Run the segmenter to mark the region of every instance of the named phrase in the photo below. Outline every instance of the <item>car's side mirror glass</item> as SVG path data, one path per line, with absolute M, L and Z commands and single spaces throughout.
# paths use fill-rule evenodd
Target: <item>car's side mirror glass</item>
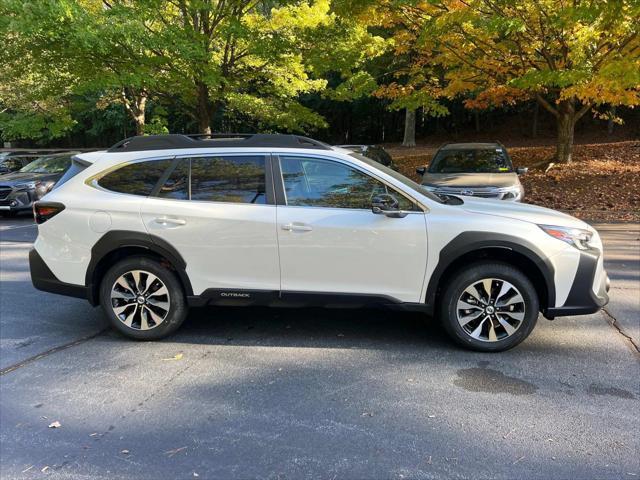
M 426 168 L 427 167 L 424 166 L 416 168 L 416 173 L 422 176 L 426 173 Z
M 372 212 L 375 214 L 380 214 L 394 218 L 404 218 L 408 213 L 399 209 L 399 203 L 396 197 L 390 194 L 380 194 L 372 197 Z
M 526 167 L 519 167 L 515 169 L 517 170 L 516 171 L 517 175 L 523 175 L 527 173 L 528 172 L 528 168 Z

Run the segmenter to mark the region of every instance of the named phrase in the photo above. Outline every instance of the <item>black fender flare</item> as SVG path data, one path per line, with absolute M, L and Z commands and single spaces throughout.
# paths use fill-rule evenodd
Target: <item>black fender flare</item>
M 544 253 L 532 243 L 519 237 L 510 235 L 491 232 L 470 231 L 461 233 L 450 241 L 440 252 L 438 264 L 431 275 L 428 283 L 425 300 L 431 314 L 435 312 L 435 301 L 442 277 L 448 268 L 457 260 L 464 255 L 478 250 L 502 248 L 515 252 L 525 257 L 537 267 L 545 281 L 547 303 L 543 305 L 541 302 L 541 308 L 544 312 L 549 308 L 554 308 L 556 296 L 554 279 L 555 273 L 553 266 Z
M 94 306 L 99 303 L 95 276 L 97 266 L 106 256 L 121 248 L 134 247 L 144 249 L 166 258 L 171 263 L 179 277 L 185 290 L 185 296 L 193 296 L 193 291 L 191 283 L 186 272 L 187 265 L 184 259 L 176 249 L 166 241 L 159 237 L 146 233 L 121 230 L 114 230 L 106 233 L 95 243 L 91 250 L 91 258 L 86 273 L 85 284 L 87 288 L 89 302 Z

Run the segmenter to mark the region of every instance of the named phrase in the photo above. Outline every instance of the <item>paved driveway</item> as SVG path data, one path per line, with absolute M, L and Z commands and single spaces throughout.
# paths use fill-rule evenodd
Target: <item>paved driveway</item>
M 176 336 L 157 343 L 133 343 L 106 329 L 102 313 L 84 302 L 35 291 L 30 285 L 26 257 L 34 233 L 27 220 L 0 220 L 0 359 L 3 372 L 0 378 L 0 477 L 5 478 L 303 478 L 640 478 L 640 357 L 629 336 L 638 344 L 640 302 L 640 231 L 637 225 L 603 225 L 608 267 L 613 280 L 612 301 L 605 313 L 547 321 L 542 318 L 531 337 L 518 348 L 501 354 L 471 353 L 452 346 L 434 323 L 419 315 L 371 310 L 217 309 L 194 311 Z M 47 428 L 57 420 L 61 428 Z

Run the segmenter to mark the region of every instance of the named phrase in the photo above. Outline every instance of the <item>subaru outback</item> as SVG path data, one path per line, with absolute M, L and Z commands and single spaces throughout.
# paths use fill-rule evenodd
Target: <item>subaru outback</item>
M 176 331 L 185 318 L 189 307 L 212 305 L 376 306 L 417 311 L 437 317 L 455 342 L 478 351 L 501 351 L 515 346 L 531 334 L 540 312 L 547 318 L 594 313 L 607 303 L 608 278 L 603 267 L 602 243 L 594 228 L 568 215 L 536 206 L 451 195 L 436 195 L 402 175 L 358 153 L 295 135 L 239 135 L 230 137 L 165 135 L 128 138 L 106 151 L 81 154 L 55 188 L 33 207 L 39 233 L 30 257 L 31 279 L 37 289 L 86 299 L 94 306 L 101 305 L 114 328 L 129 337 L 142 340 L 160 339 Z

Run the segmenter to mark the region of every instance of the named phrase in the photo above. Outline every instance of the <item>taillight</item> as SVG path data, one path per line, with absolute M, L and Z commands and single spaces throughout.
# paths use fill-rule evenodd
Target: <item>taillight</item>
M 63 204 L 54 202 L 34 202 L 33 209 L 34 217 L 36 224 L 41 224 L 50 219 L 65 209 L 65 207 Z

